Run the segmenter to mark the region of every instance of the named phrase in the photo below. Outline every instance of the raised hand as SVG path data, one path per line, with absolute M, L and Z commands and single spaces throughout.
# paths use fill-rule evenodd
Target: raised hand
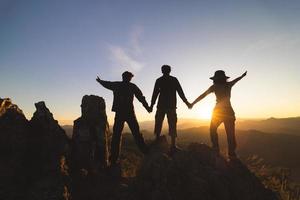
M 99 76 L 97 76 L 96 81 L 100 83 L 101 79 L 100 80 Z

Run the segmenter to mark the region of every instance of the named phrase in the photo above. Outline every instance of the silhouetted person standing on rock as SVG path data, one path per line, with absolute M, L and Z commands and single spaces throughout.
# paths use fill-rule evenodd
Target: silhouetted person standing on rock
M 134 96 L 140 101 L 148 112 L 150 112 L 150 108 L 147 102 L 140 89 L 134 84 L 130 82 L 133 76 L 132 72 L 125 71 L 122 75 L 122 81 L 113 82 L 101 80 L 98 76 L 96 80 L 104 87 L 108 89 L 113 91 L 114 97 L 112 111 L 116 113 L 115 116 L 111 146 L 111 152 L 110 159 L 111 165 L 115 165 L 117 163 L 119 155 L 121 143 L 121 134 L 126 121 L 131 131 L 133 136 L 139 148 L 144 154 L 148 152 L 148 149 L 144 141 L 142 134 L 140 133 L 139 126 L 135 113 L 133 104 Z
M 159 96 L 158 100 L 157 109 L 155 117 L 155 125 L 154 134 L 156 135 L 156 139 L 159 140 L 160 134 L 161 134 L 162 126 L 165 115 L 167 115 L 169 127 L 169 134 L 171 137 L 171 153 L 177 152 L 178 148 L 176 147 L 177 127 L 177 119 L 176 106 L 177 104 L 176 93 L 178 93 L 180 97 L 185 103 L 188 107 L 192 105 L 187 101 L 181 86 L 177 78 L 170 75 L 171 69 L 170 65 L 162 65 L 161 70 L 164 75 L 156 80 L 151 101 L 151 110 L 152 110 L 158 96 Z
M 220 70 L 215 72 L 214 76 L 209 79 L 213 79 L 213 85 L 211 86 L 192 103 L 192 106 L 205 97 L 211 93 L 215 93 L 216 97 L 216 104 L 214 108 L 210 126 L 210 133 L 212 144 L 213 149 L 219 154 L 219 147 L 217 129 L 221 123 L 224 123 L 225 128 L 227 136 L 228 146 L 228 154 L 230 159 L 236 158 L 236 154 L 235 152 L 236 148 L 235 129 L 235 120 L 236 120 L 234 111 L 231 105 L 230 99 L 231 95 L 231 88 L 240 80 L 245 76 L 246 76 L 247 72 L 232 81 L 227 82 L 228 77 L 226 76 L 224 71 Z

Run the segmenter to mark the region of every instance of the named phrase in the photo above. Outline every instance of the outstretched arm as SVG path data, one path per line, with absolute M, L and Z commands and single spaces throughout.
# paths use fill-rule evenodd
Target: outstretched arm
M 97 76 L 96 81 L 104 87 L 111 90 L 114 90 L 116 86 L 115 82 L 106 81 L 102 80 Z
M 151 101 L 151 105 L 150 108 L 153 109 L 153 107 L 155 104 L 157 98 L 159 94 L 160 90 L 158 81 L 156 80 L 152 95 Z
M 190 109 L 191 105 L 186 98 L 182 88 L 178 80 L 176 78 L 177 84 L 177 91 L 180 97 L 186 105 L 187 105 Z
M 232 86 L 240 80 L 247 75 L 247 71 L 245 72 L 239 77 L 230 82 L 231 86 Z
M 194 105 L 205 97 L 212 92 L 213 92 L 213 86 L 210 87 L 203 93 L 193 101 L 192 106 Z
M 150 108 L 146 100 L 145 95 L 144 97 L 140 89 L 136 86 L 135 85 L 134 93 L 135 97 L 141 102 L 145 109 L 149 112 L 151 112 Z

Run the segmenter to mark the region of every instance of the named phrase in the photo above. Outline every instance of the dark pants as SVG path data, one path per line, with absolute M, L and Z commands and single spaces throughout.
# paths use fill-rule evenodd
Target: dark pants
M 167 115 L 168 122 L 169 128 L 169 135 L 172 137 L 177 137 L 177 118 L 176 109 L 170 109 L 166 110 L 162 109 L 157 109 L 155 117 L 155 128 L 154 132 L 156 136 L 160 136 L 164 119 L 165 115 Z
M 225 129 L 227 135 L 228 147 L 228 153 L 229 155 L 233 155 L 235 154 L 236 146 L 237 146 L 235 136 L 235 117 L 228 117 L 224 118 L 220 117 L 213 117 L 211 121 L 210 128 L 210 133 L 212 145 L 215 150 L 219 151 L 219 144 L 218 139 L 217 128 L 222 124 L 220 123 L 224 123 Z
M 134 137 L 136 143 L 139 148 L 143 153 L 147 153 L 147 147 L 144 141 L 144 139 L 139 129 L 139 125 L 137 121 L 136 117 L 134 113 L 124 114 L 116 112 L 114 124 L 113 128 L 113 132 L 111 144 L 111 151 L 110 160 L 111 164 L 115 164 L 117 161 L 119 156 L 121 144 L 121 137 L 122 131 L 124 127 L 124 124 L 126 121 Z

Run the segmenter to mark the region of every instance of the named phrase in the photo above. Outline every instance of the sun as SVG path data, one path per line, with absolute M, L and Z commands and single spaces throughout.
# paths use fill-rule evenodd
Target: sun
M 197 110 L 197 111 L 199 118 L 204 119 L 211 119 L 212 113 L 212 108 L 213 110 L 212 106 L 208 105 L 202 105 L 198 107 Z

